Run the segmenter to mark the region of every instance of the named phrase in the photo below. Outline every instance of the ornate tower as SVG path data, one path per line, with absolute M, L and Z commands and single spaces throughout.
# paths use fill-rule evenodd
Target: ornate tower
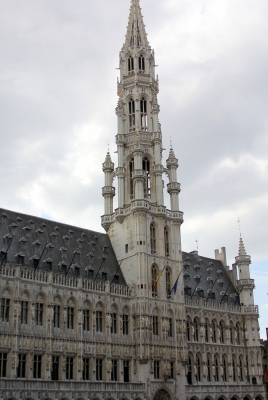
M 171 147 L 169 155 L 165 169 L 162 163 L 162 135 L 158 115 L 160 110 L 157 99 L 157 95 L 159 90 L 158 79 L 155 75 L 155 55 L 148 42 L 140 6 L 138 0 L 132 0 L 125 42 L 119 56 L 120 70 L 120 78 L 117 89 L 119 98 L 116 113 L 118 120 L 118 132 L 116 139 L 118 158 L 118 166 L 114 173 L 113 164 L 108 153 L 102 169 L 105 173 L 105 186 L 102 191 L 105 199 L 105 213 L 102 217 L 102 225 L 109 235 L 118 260 L 122 262 L 121 267 L 128 284 L 135 284 L 141 296 L 165 298 L 170 296 L 170 291 L 177 278 L 182 267 L 180 228 L 183 221 L 183 215 L 179 210 L 179 203 L 178 199 L 180 188 L 177 178 L 178 161 Z M 169 182 L 167 189 L 170 196 L 170 211 L 165 207 L 164 202 L 162 173 L 168 174 Z M 111 180 L 117 176 L 118 181 L 118 208 L 111 210 L 114 193 Z M 163 270 L 163 273 L 156 290 L 152 291 L 152 284 Z M 179 289 L 176 293 L 183 297 Z M 183 284 L 181 275 L 179 284 Z

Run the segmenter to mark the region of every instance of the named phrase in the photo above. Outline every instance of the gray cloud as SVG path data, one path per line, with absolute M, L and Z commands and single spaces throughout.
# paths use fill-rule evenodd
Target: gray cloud
M 252 269 L 254 273 L 254 260 L 261 262 L 262 268 L 268 261 L 267 239 L 268 229 L 268 160 L 268 116 L 267 112 L 268 88 L 267 70 L 268 64 L 268 49 L 266 43 L 268 28 L 266 19 L 268 4 L 265 0 L 248 1 L 240 0 L 204 0 L 198 2 L 141 0 L 150 45 L 155 49 L 160 81 L 159 101 L 161 108 L 160 118 L 164 139 L 164 147 L 168 150 L 170 135 L 180 164 L 178 175 L 183 188 L 180 197 L 181 209 L 186 213 L 182 230 L 183 250 L 192 250 L 198 236 L 200 251 L 204 256 L 213 256 L 214 249 L 226 245 L 230 265 L 238 251 L 238 228 L 236 222 L 238 215 L 242 220 L 242 231 L 246 247 L 253 260 Z M 60 0 L 56 2 L 51 0 L 0 0 L 0 34 L 1 38 L 0 87 L 1 206 L 32 214 L 48 216 L 53 219 L 100 231 L 100 216 L 103 212 L 101 189 L 103 182 L 102 165 L 109 140 L 114 163 L 116 160 L 114 137 L 118 128 L 114 110 L 117 101 L 116 88 L 118 54 L 123 42 L 126 29 L 129 3 L 121 0 Z M 166 150 L 163 160 L 167 158 Z

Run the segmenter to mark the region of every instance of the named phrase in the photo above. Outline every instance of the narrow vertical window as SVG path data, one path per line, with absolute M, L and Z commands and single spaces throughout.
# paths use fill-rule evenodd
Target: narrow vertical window
M 42 303 L 36 303 L 35 306 L 35 321 L 36 325 L 41 326 L 43 326 L 43 320 L 44 304 Z
M 40 355 L 34 355 L 33 373 L 33 378 L 36 379 L 41 379 L 42 360 L 42 356 Z
M 26 301 L 21 301 L 21 324 L 27 324 L 28 320 L 28 302 Z
M 201 362 L 200 355 L 197 355 L 197 381 L 200 382 L 201 380 Z
M 220 332 L 220 343 L 224 343 L 224 325 L 223 321 L 220 321 L 220 326 L 219 324 Z
M 143 171 L 145 176 L 144 185 L 144 197 L 146 198 L 150 198 L 150 162 L 148 158 L 146 156 L 143 160 Z
M 208 323 L 206 320 L 205 325 L 205 342 L 209 342 L 209 336 L 208 327 Z
M 156 238 L 155 227 L 153 223 L 150 226 L 150 242 L 151 250 L 151 254 L 156 254 Z
M 54 314 L 53 319 L 55 329 L 56 328 L 60 328 L 60 307 L 59 305 L 55 305 L 54 308 Z
M 216 343 L 216 327 L 214 319 L 212 322 L 212 342 L 215 343 Z
M 116 381 L 118 380 L 117 367 L 117 360 L 112 360 L 112 364 L 111 377 L 111 381 Z
M 129 331 L 129 318 L 128 314 L 123 314 L 123 335 L 128 335 Z
M 227 380 L 227 365 L 226 358 L 224 355 L 223 360 L 223 381 L 226 382 Z
M 159 379 L 160 375 L 160 362 L 158 361 L 154 361 L 154 379 Z
M 60 360 L 58 356 L 53 356 L 52 359 L 52 365 L 51 380 L 52 380 L 56 381 L 59 380 L 59 360 Z
M 72 357 L 66 357 L 66 379 L 68 380 L 72 380 L 73 378 L 73 374 L 74 358 Z
M 140 55 L 139 58 L 139 73 L 144 73 L 145 71 L 145 59 L 143 55 Z
M 112 321 L 111 322 L 111 332 L 112 334 L 116 334 L 117 332 L 117 315 L 116 313 L 112 313 L 111 316 Z
M 211 362 L 209 356 L 207 359 L 207 378 L 208 382 L 211 382 Z
M 168 229 L 166 226 L 164 229 L 164 237 L 165 253 L 165 257 L 169 257 L 170 255 L 169 240 L 169 234 Z
M 232 364 L 233 368 L 233 381 L 236 382 L 237 380 L 237 375 L 236 366 L 235 357 L 233 356 Z
M 193 323 L 194 321 L 193 327 L 194 325 L 194 331 L 193 329 L 194 335 L 194 340 L 198 342 L 199 340 L 199 325 L 198 320 L 195 316 Z
M 25 378 L 26 376 L 26 355 L 24 354 L 19 354 L 18 357 L 17 378 Z
M 102 374 L 103 364 L 103 360 L 101 359 L 96 359 L 96 380 L 98 381 L 102 381 Z
M 240 378 L 241 383 L 244 379 L 243 374 L 243 368 L 242 355 L 239 359 L 239 363 L 240 377 Z
M 190 341 L 191 340 L 191 336 L 190 329 L 191 322 L 188 316 L 187 320 L 186 325 L 187 341 Z
M 174 362 L 170 362 L 170 374 L 169 378 L 172 379 L 174 379 Z
M 2 298 L 1 301 L 1 321 L 4 322 L 9 322 L 9 318 L 10 304 L 10 299 Z
M 89 331 L 90 329 L 90 310 L 88 309 L 84 309 L 83 312 L 83 330 L 85 331 Z
M 157 297 L 157 269 L 155 265 L 153 265 L 151 270 L 152 278 L 152 297 Z
M 215 364 L 215 381 L 218 382 L 219 380 L 219 365 L 217 356 L 216 355 L 214 360 Z
M 134 60 L 132 56 L 131 55 L 128 59 L 128 70 L 129 74 L 134 72 Z
M 147 102 L 145 98 L 143 97 L 140 101 L 140 107 L 141 125 L 141 129 L 143 130 L 147 130 L 148 126 L 148 122 L 147 107 Z
M 153 318 L 153 335 L 158 335 L 159 333 L 159 325 L 158 316 L 154 315 Z
M 130 369 L 129 365 L 129 361 L 127 360 L 125 361 L 123 361 L 123 366 L 124 382 L 130 382 L 130 378 L 129 369 Z
M 131 98 L 129 102 L 129 127 L 130 131 L 134 131 L 135 129 L 135 103 L 133 99 Z
M 74 308 L 72 307 L 67 307 L 67 329 L 74 329 Z
M 134 197 L 134 185 L 133 181 L 134 165 L 134 159 L 131 159 L 129 166 L 130 178 L 130 199 L 133 199 Z M 125 252 L 128 252 L 128 245 L 125 246 L 127 246 L 127 251 Z
M 187 364 L 188 370 L 187 377 L 187 381 L 189 385 L 192 385 L 193 382 L 192 377 L 192 369 L 193 365 L 192 364 L 192 360 L 190 356 L 189 355 L 188 362 L 188 366 Z
M 83 361 L 83 380 L 89 380 L 90 378 L 90 359 L 88 358 L 84 358 Z
M 0 353 L 0 378 L 4 378 L 6 377 L 7 365 L 7 353 Z
M 96 311 L 96 331 L 98 332 L 102 332 L 102 311 Z
M 171 273 L 169 268 L 166 268 L 166 293 L 167 299 L 170 299 L 171 297 Z
M 169 326 L 168 335 L 169 337 L 173 337 L 173 327 L 172 318 L 168 318 Z

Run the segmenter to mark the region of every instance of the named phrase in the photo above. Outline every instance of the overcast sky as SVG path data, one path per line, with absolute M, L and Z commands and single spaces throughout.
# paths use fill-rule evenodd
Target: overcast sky
M 182 227 L 182 245 L 185 252 L 196 248 L 197 237 L 200 255 L 213 257 L 215 249 L 225 245 L 230 267 L 238 251 L 239 233 L 237 220 L 240 216 L 242 234 L 248 254 L 252 255 L 251 274 L 256 281 L 255 302 L 260 305 L 261 337 L 268 323 L 268 126 L 268 44 L 268 0 L 140 0 L 150 44 L 155 51 L 160 83 L 159 105 L 165 151 L 163 161 L 167 159 L 170 137 L 180 165 L 177 178 L 181 183 L 180 208 L 184 213 L 185 221 Z M 0 0 L 0 131 L 1 145 L 0 169 L 1 207 L 48 218 L 102 232 L 100 217 L 103 213 L 103 200 L 101 194 L 103 183 L 102 165 L 109 140 L 113 159 L 116 164 L 115 139 L 117 123 L 114 111 L 117 102 L 116 83 L 118 72 L 118 55 L 124 40 L 130 4 L 130 0 Z

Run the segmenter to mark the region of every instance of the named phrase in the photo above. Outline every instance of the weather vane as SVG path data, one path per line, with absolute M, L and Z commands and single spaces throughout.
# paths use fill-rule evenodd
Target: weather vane
M 238 218 L 237 222 L 239 225 L 239 229 L 240 235 L 241 237 L 241 222 L 240 218 Z

